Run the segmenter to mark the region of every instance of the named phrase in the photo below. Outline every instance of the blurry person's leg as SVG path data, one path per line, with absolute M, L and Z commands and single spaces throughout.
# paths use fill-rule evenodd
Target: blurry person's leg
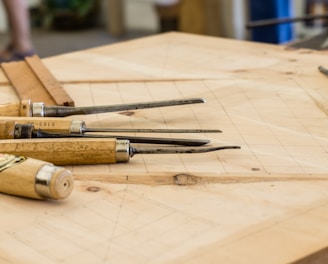
M 24 59 L 24 57 L 32 55 L 34 53 L 33 49 L 33 45 L 31 37 L 30 26 L 30 20 L 28 11 L 27 0 L 3 0 L 4 6 L 7 14 L 7 18 L 9 26 L 10 32 L 10 42 L 8 46 L 6 51 L 1 54 L 1 61 L 10 61 Z

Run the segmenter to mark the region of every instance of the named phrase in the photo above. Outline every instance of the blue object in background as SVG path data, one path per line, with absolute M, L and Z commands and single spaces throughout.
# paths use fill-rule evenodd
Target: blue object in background
M 293 9 L 292 0 L 250 0 L 250 17 L 251 21 L 262 20 L 276 18 L 284 18 L 293 16 Z M 290 41 L 294 38 L 294 29 L 292 23 L 284 23 L 270 26 L 256 27 L 251 29 L 252 36 L 252 40 L 260 42 L 264 42 L 277 44 L 284 43 Z

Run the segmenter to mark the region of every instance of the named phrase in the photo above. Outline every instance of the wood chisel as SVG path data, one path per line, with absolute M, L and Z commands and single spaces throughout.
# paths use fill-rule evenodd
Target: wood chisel
M 202 153 L 226 149 L 239 149 L 240 147 L 236 146 L 200 147 L 193 148 L 179 147 L 175 147 L 138 149 L 131 146 L 129 140 L 125 140 L 90 138 L 59 138 L 53 139 L 49 138 L 47 139 L 28 139 L 4 140 L 0 141 L 0 147 L 3 152 L 15 155 L 24 155 L 32 158 L 39 159 L 58 165 L 104 164 L 109 164 L 121 162 L 128 162 L 133 155 L 138 154 L 175 154 L 182 153 Z
M 0 139 L 36 138 L 71 137 L 87 137 L 106 138 L 127 139 L 134 143 L 168 144 L 174 144 L 186 146 L 200 146 L 208 143 L 211 141 L 204 139 L 192 139 L 170 138 L 146 137 L 122 135 L 111 135 L 107 133 L 113 132 L 162 133 L 221 133 L 221 130 L 211 129 L 131 129 L 125 128 L 121 129 L 101 128 L 87 128 L 84 121 L 76 120 L 71 120 L 63 118 L 53 118 L 13 117 L 0 117 Z M 91 134 L 95 132 L 106 132 L 106 135 L 97 134 Z
M 107 105 L 99 106 L 74 107 L 68 106 L 48 106 L 43 103 L 33 103 L 29 100 L 23 100 L 19 103 L 15 103 L 0 105 L 0 116 L 15 116 L 38 117 L 63 117 L 75 115 L 84 115 L 102 113 L 112 112 L 133 110 L 174 106 L 190 104 L 205 103 L 205 100 L 201 98 L 193 98 L 189 99 L 183 99 L 148 102 L 128 104 Z
M 51 117 L 22 117 L 0 116 L 0 121 L 12 121 L 18 124 L 32 124 L 35 129 L 39 129 L 46 132 L 62 133 L 67 134 L 81 134 L 99 132 L 106 132 L 110 133 L 114 132 L 141 133 L 222 133 L 222 131 L 218 129 L 157 129 L 123 128 L 105 128 L 87 127 L 85 121 L 81 120 L 73 120 L 65 118 Z
M 70 171 L 64 168 L 55 166 L 53 164 L 43 161 L 19 155 L 5 154 L 0 154 L 0 192 L 13 195 L 37 199 L 63 199 L 69 196 L 73 189 L 74 184 L 73 177 Z
M 33 124 L 18 124 L 17 122 L 10 120 L 0 120 L 0 139 L 15 139 L 38 138 L 72 138 L 76 137 L 81 138 L 106 138 L 127 139 L 131 141 L 129 142 L 136 143 L 159 144 L 163 144 L 187 146 L 199 146 L 204 145 L 210 142 L 210 140 L 202 139 L 193 139 L 171 138 L 149 137 L 123 136 L 121 135 L 114 135 L 106 134 L 108 135 L 93 134 L 70 134 L 58 133 L 46 132 L 39 129 L 35 129 Z

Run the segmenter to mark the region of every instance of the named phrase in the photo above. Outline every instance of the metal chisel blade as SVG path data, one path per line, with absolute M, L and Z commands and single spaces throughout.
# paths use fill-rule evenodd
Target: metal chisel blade
M 217 129 L 147 129 L 135 128 L 137 129 L 129 128 L 87 128 L 82 132 L 115 132 L 123 132 L 121 133 L 127 132 L 127 133 L 131 132 L 140 133 L 222 133 L 222 131 Z
M 192 98 L 190 99 L 164 100 L 164 101 L 136 103 L 126 104 L 111 105 L 97 106 L 77 107 L 57 106 L 44 106 L 44 116 L 49 117 L 63 117 L 73 115 L 84 115 L 102 113 L 123 111 L 143 109 L 164 107 L 190 104 L 205 103 L 205 100 L 201 98 Z
M 152 148 L 146 149 L 132 148 L 131 146 L 130 153 L 131 157 L 136 154 L 173 154 L 194 153 L 203 153 L 221 150 L 226 149 L 239 149 L 242 147 L 238 146 L 220 146 L 216 147 L 212 147 L 204 148 L 205 147 L 199 148 Z
M 107 138 L 124 139 L 128 140 L 132 143 L 136 143 L 157 144 L 174 145 L 189 146 L 201 146 L 209 143 L 211 141 L 206 139 L 205 140 L 201 139 L 190 139 L 168 138 L 146 137 L 125 136 L 119 135 L 98 135 L 92 134 L 94 135 L 86 134 L 71 134 L 51 133 L 45 132 L 40 130 L 36 130 L 31 137 L 40 138 L 63 138 L 67 137 L 92 138 Z

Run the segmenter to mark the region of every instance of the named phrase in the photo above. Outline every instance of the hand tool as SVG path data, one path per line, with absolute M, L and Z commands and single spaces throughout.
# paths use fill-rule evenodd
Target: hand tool
M 102 113 L 112 112 L 133 110 L 153 108 L 182 105 L 191 104 L 201 103 L 205 103 L 205 100 L 201 98 L 194 98 L 190 99 L 169 100 L 153 102 L 148 102 L 129 104 L 106 105 L 100 106 L 72 107 L 70 106 L 47 106 L 43 103 L 33 103 L 29 100 L 23 100 L 19 103 L 14 103 L 10 104 L 0 105 L 0 115 L 5 116 L 11 116 L 44 117 L 64 117 L 74 115 L 84 115 Z
M 88 128 L 84 120 L 74 120 L 63 118 L 58 118 L 54 117 L 50 118 L 36 117 L 0 117 L 0 121 L 12 121 L 18 124 L 32 124 L 35 129 L 39 129 L 45 132 L 49 132 L 69 134 L 81 134 L 99 132 L 109 132 L 107 133 L 115 132 L 123 132 L 146 133 L 222 133 L 222 131 L 217 129 L 143 129 L 137 128 L 133 129 L 129 128 Z
M 106 164 L 122 162 L 127 162 L 136 154 L 162 154 L 195 153 L 202 153 L 226 149 L 239 149 L 239 146 L 223 146 L 204 148 L 205 147 L 193 148 L 179 148 L 175 147 L 157 148 L 143 148 L 139 149 L 131 146 L 129 140 L 104 139 L 96 138 L 59 138 L 53 139 L 50 138 L 46 139 L 30 139 L 2 140 L 0 143 L 1 150 L 6 153 L 16 155 L 24 155 L 32 158 L 39 159 L 58 165 Z
M 115 135 L 98 135 L 100 134 L 95 135 L 85 134 L 81 135 L 77 134 L 64 134 L 48 133 L 41 130 L 37 130 L 32 133 L 32 138 L 109 138 L 122 139 L 126 139 L 133 143 L 159 144 L 171 145 L 190 146 L 201 146 L 210 143 L 210 140 L 204 139 L 193 139 L 171 138 L 148 137 L 131 136 Z M 24 132 L 21 133 L 24 134 Z
M 134 143 L 162 144 L 170 144 L 186 146 L 200 146 L 208 143 L 211 141 L 204 139 L 183 139 L 175 138 L 141 137 L 128 136 L 110 135 L 103 135 L 77 134 L 51 133 L 43 131 L 39 129 L 34 129 L 34 124 L 18 124 L 17 122 L 10 120 L 0 120 L 0 139 L 15 139 L 38 138 L 72 138 L 76 137 L 91 138 L 106 138 L 127 139 Z
M 9 154 L 0 154 L 0 192 L 18 196 L 20 196 L 37 199 L 44 199 L 48 198 L 57 200 L 59 199 L 63 199 L 69 196 L 73 189 L 74 184 L 72 175 L 70 171 L 61 167 L 54 166 L 53 164 L 43 161 L 19 155 L 18 156 Z

